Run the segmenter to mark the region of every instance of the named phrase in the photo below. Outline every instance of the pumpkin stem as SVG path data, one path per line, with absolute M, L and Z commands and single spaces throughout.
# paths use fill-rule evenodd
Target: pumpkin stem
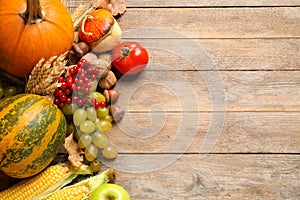
M 82 33 L 86 35 L 87 36 L 91 36 L 94 34 L 91 32 L 86 32 L 85 29 L 85 24 L 87 20 L 93 20 L 93 16 L 89 15 L 86 15 L 83 20 L 81 27 Z
M 45 18 L 42 12 L 42 9 L 40 4 L 40 0 L 27 0 L 27 7 L 25 12 L 19 15 L 24 19 L 24 20 L 26 24 L 34 24 L 41 23 Z

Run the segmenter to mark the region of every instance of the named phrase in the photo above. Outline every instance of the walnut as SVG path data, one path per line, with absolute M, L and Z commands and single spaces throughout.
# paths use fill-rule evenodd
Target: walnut
M 102 53 L 104 54 L 101 54 L 97 57 L 100 59 L 104 60 L 108 63 L 109 63 L 113 62 L 111 60 L 111 54 L 107 53 Z
M 86 54 L 81 58 L 86 59 L 90 64 L 93 60 L 97 59 L 97 57 L 94 53 L 88 53 Z
M 104 78 L 101 78 L 99 82 L 99 86 L 103 89 L 106 90 L 104 89 L 109 89 L 116 85 L 117 81 L 117 79 L 115 75 L 112 71 L 109 71 L 108 75 Z
M 107 62 L 106 60 L 102 59 L 96 59 L 94 60 L 90 63 L 91 67 L 96 67 L 100 69 L 100 73 L 99 75 L 100 79 L 103 78 L 104 78 L 108 75 L 110 70 L 112 66 L 111 67 L 111 62 Z

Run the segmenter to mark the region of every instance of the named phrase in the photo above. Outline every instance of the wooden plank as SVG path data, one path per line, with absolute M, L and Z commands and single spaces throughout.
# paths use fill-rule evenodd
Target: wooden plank
M 152 199 L 167 200 L 171 199 L 184 200 L 231 199 L 271 199 L 275 200 L 283 199 L 296 200 L 300 198 L 300 171 L 299 167 L 300 159 L 300 155 L 209 155 L 202 157 L 198 155 L 182 155 L 175 161 L 168 165 L 164 161 L 175 155 L 132 155 L 132 158 L 128 155 L 121 156 L 115 160 L 113 166 L 119 166 L 117 179 L 117 183 L 122 185 L 130 194 L 132 199 L 147 200 Z M 166 164 L 159 170 L 155 169 L 161 164 Z M 149 169 L 150 172 L 145 171 Z M 136 171 L 140 173 L 133 173 Z
M 245 6 L 249 7 L 254 6 L 299 6 L 300 4 L 299 0 L 284 0 L 286 1 L 278 0 L 258 0 L 260 1 L 254 0 L 221 0 L 223 1 L 217 0 L 183 0 L 179 1 L 167 0 L 126 0 L 127 7 L 131 8 L 132 7 L 169 7 L 167 8 L 174 7 L 241 7 Z M 64 2 L 67 7 L 74 7 L 80 3 L 85 3 L 91 1 L 89 0 L 62 0 L 62 2 Z
M 300 113 L 264 112 L 232 112 L 227 112 L 225 116 L 218 113 L 200 113 L 126 113 L 124 119 L 116 125 L 113 128 L 108 134 L 111 142 L 117 146 L 120 152 L 125 153 L 223 153 L 296 153 L 300 152 L 300 132 L 298 124 L 300 117 Z
M 149 65 L 146 69 L 153 70 L 159 70 L 159 68 L 154 66 L 156 65 L 170 66 L 165 70 L 248 70 L 300 70 L 300 39 L 137 39 L 148 51 L 150 56 L 150 60 L 153 65 Z M 176 66 L 172 64 L 176 62 Z
M 178 8 L 171 8 L 167 9 L 159 8 L 155 9 L 151 8 L 144 8 L 146 9 L 136 8 L 128 9 L 126 13 L 120 20 L 120 24 L 124 31 L 124 38 L 275 38 L 300 37 L 300 7 L 267 7 L 265 8 L 233 8 L 229 9 L 225 8 L 221 9 L 211 8 L 188 8 L 184 9 Z
M 300 71 L 200 71 L 143 71 L 139 76 L 133 77 L 124 76 L 118 82 L 116 88 L 121 92 L 119 103 L 126 109 L 130 111 L 162 111 L 179 112 L 186 111 L 190 112 L 201 111 L 261 111 L 300 111 Z M 176 63 L 170 62 L 170 65 L 176 66 Z M 164 66 L 156 66 L 162 70 Z
M 284 0 L 286 1 L 278 0 L 258 0 L 260 1 L 254 0 L 221 0 L 223 1 L 217 0 L 183 0 L 179 1 L 167 0 L 126 0 L 128 7 L 221 7 L 244 6 L 299 6 L 300 4 L 299 0 Z

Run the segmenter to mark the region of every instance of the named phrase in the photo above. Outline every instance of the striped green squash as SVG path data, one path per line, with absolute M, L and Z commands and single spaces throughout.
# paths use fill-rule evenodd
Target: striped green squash
M 20 94 L 12 97 L 7 98 L 0 103 L 0 169 L 9 176 L 16 178 L 24 178 L 32 176 L 41 171 L 49 165 L 56 155 L 59 149 L 63 144 L 66 132 L 67 126 L 66 120 L 62 112 L 46 98 L 35 94 Z

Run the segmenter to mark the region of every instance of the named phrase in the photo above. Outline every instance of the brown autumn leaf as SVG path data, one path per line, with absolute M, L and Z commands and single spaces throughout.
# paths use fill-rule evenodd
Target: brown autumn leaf
M 109 10 L 112 14 L 114 16 L 118 15 L 119 14 L 123 14 L 126 10 L 126 4 L 125 0 L 92 0 L 92 3 L 94 7 L 97 7 Z
M 83 157 L 80 155 L 84 153 L 78 146 L 78 144 L 74 141 L 73 137 L 73 133 L 71 134 L 65 138 L 64 147 L 68 154 L 69 154 L 68 159 L 70 162 L 75 168 L 79 168 L 82 164 L 83 160 Z

